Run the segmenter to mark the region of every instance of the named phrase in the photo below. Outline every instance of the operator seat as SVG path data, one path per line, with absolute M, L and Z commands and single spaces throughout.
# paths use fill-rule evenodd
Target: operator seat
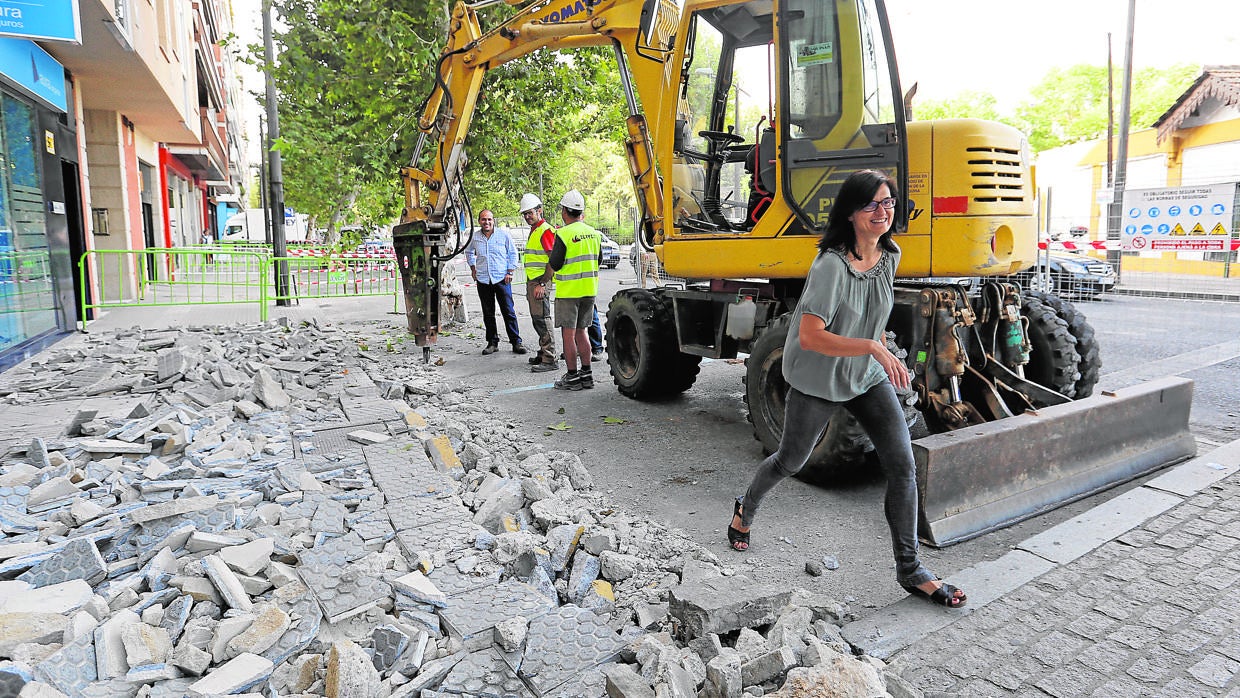
M 751 175 L 751 190 L 747 205 L 747 226 L 752 228 L 769 207 L 773 200 L 773 190 L 776 176 L 775 151 L 775 130 L 768 127 L 762 131 L 759 141 L 751 148 L 745 163 L 745 171 Z

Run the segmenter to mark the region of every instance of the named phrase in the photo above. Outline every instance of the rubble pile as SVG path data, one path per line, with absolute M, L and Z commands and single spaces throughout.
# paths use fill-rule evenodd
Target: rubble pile
M 271 325 L 161 332 L 132 331 L 88 339 L 2 377 L 0 390 L 10 409 L 81 399 L 83 395 L 143 396 L 121 414 L 95 408 L 66 412 L 62 431 L 12 443 L 0 467 L 0 695 L 38 696 L 384 696 L 677 697 L 917 695 L 875 659 L 854 657 L 838 628 L 848 609 L 831 599 L 762 585 L 725 569 L 714 555 L 675 532 L 616 510 L 593 488 L 588 470 L 575 454 L 545 450 L 519 435 L 463 387 L 446 384 L 434 367 L 371 357 L 381 340 L 330 327 Z

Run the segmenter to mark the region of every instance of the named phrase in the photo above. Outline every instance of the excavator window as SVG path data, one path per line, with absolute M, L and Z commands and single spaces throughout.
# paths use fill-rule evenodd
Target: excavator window
M 673 175 L 673 204 L 677 220 L 685 232 L 739 232 L 751 229 L 755 220 L 749 213 L 753 179 L 745 168 L 763 124 L 770 125 L 771 79 L 773 72 L 773 19 L 770 2 L 758 1 L 708 9 L 694 14 L 689 25 L 689 40 L 681 76 L 681 109 L 675 148 L 677 158 Z

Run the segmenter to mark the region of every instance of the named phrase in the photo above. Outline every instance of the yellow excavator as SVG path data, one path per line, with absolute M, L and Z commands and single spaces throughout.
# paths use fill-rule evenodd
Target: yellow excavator
M 535 0 L 484 33 L 476 12 L 486 4 L 457 3 L 419 124 L 421 135 L 411 166 L 402 170 L 407 204 L 394 234 L 410 332 L 427 355 L 438 333 L 440 275 L 467 238 L 466 138 L 486 71 L 536 50 L 612 46 L 628 111 L 626 153 L 640 211 L 636 243 L 681 284 L 620 290 L 608 307 L 606 329 L 610 370 L 620 393 L 635 399 L 665 398 L 691 388 L 702 360 L 746 356 L 745 395 L 755 435 L 768 452 L 778 446 L 786 393 L 780 362 L 790 319 L 838 185 L 855 169 L 878 168 L 893 174 L 905 195 L 896 240 L 903 250 L 887 342 L 907 361 L 915 381 L 904 399 L 918 463 L 922 539 L 943 546 L 1010 524 L 1196 454 L 1188 427 L 1192 382 L 1175 377 L 1093 396 L 1100 368 L 1094 332 L 1078 309 L 1055 296 L 1023 290 L 1007 277 L 1034 265 L 1037 245 L 1035 189 L 1027 140 L 1011 127 L 974 119 L 908 121 L 883 0 Z M 804 476 L 829 483 L 864 461 L 872 447 L 846 414 L 830 425 Z

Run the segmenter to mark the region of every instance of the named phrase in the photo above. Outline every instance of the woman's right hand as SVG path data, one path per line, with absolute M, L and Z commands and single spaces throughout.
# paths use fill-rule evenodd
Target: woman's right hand
M 873 340 L 873 347 L 870 353 L 881 365 L 894 387 L 898 390 L 907 389 L 910 385 L 910 376 L 907 368 L 901 360 L 889 351 L 883 343 Z

